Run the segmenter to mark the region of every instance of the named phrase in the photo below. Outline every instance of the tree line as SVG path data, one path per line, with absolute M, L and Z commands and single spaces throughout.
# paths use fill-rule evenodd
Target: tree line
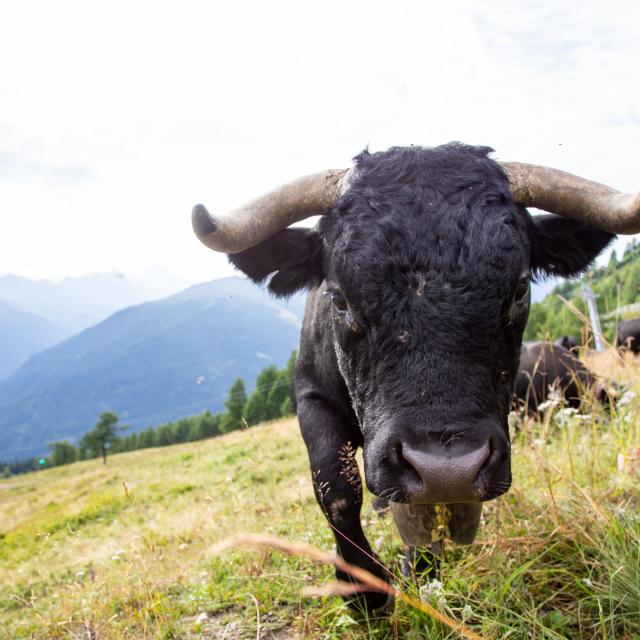
M 119 418 L 116 413 L 108 411 L 101 414 L 95 426 L 84 434 L 76 444 L 67 441 L 53 442 L 48 445 L 50 452 L 47 457 L 0 462 L 0 478 L 48 467 L 64 465 L 80 460 L 102 458 L 105 463 L 109 454 L 201 440 L 277 418 L 290 416 L 295 413 L 295 397 L 293 383 L 293 371 L 296 355 L 294 350 L 284 368 L 280 369 L 273 365 L 265 367 L 259 374 L 253 391 L 247 396 L 245 382 L 240 378 L 235 380 L 224 403 L 225 411 L 213 415 L 210 411 L 137 432 L 125 433 L 130 429 L 125 425 L 119 425 Z
M 606 341 L 614 343 L 618 318 L 610 314 L 618 308 L 638 302 L 640 291 L 640 243 L 634 239 L 626 248 L 623 257 L 619 260 L 614 250 L 611 255 L 608 265 L 590 272 L 578 281 L 566 281 L 557 286 L 541 301 L 532 305 L 524 336 L 524 340 L 553 340 L 563 335 L 570 335 L 582 340 L 585 345 L 590 337 L 585 322 L 565 303 L 565 299 L 580 313 L 588 318 L 588 311 L 582 296 L 582 284 L 585 280 L 589 282 L 596 297 L 598 311 L 600 315 L 603 333 Z

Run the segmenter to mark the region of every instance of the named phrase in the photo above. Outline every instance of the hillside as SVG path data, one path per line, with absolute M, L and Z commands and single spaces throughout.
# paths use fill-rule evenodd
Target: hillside
M 0 383 L 0 458 L 25 457 L 45 452 L 47 442 L 76 438 L 92 426 L 100 412 L 108 409 L 117 412 L 123 423 L 136 429 L 155 425 L 188 415 L 221 409 L 229 388 L 236 377 L 242 377 L 250 387 L 265 364 L 283 365 L 297 344 L 302 300 L 294 297 L 290 305 L 275 300 L 243 278 L 229 278 L 195 286 L 168 298 L 127 308 L 60 344 L 34 356 L 8 379 Z
M 65 330 L 42 317 L 18 309 L 0 300 L 0 380 L 4 379 L 16 370 L 34 353 L 45 349 L 55 344 L 67 336 Z
M 617 322 L 616 317 L 611 315 L 614 310 L 640 301 L 640 243 L 629 243 L 622 259 L 618 261 L 614 253 L 607 267 L 596 269 L 577 280 L 568 280 L 556 287 L 542 301 L 532 304 L 529 319 L 525 333 L 524 340 L 553 339 L 563 335 L 581 336 L 584 325 L 583 321 L 570 310 L 562 298 L 568 301 L 581 313 L 588 317 L 588 313 L 582 297 L 582 283 L 588 280 L 597 298 L 597 304 L 605 339 L 611 343 L 614 341 Z
M 333 547 L 332 537 L 313 496 L 307 458 L 295 420 L 259 426 L 201 442 L 114 455 L 104 467 L 97 459 L 0 481 L 0 626 L 7 638 L 50 639 L 76 637 L 110 640 L 130 638 L 325 639 L 460 638 L 400 601 L 390 620 L 360 625 L 336 597 L 313 599 L 301 597 L 302 588 L 329 582 L 332 572 L 303 558 L 255 550 L 238 550 L 214 557 L 211 546 L 231 534 L 243 531 L 268 533 L 328 550 Z M 468 548 L 447 546 L 442 569 L 442 592 L 431 595 L 411 580 L 402 587 L 488 638 L 632 638 L 640 633 L 640 522 L 636 516 L 640 495 L 636 463 L 629 461 L 625 471 L 616 471 L 618 453 L 635 451 L 640 444 L 636 402 L 621 409 L 611 422 L 601 416 L 585 421 L 560 414 L 547 422 L 523 424 L 513 442 L 513 486 L 507 495 L 486 505 L 477 543 Z M 366 531 L 382 559 L 398 573 L 402 545 L 390 521 L 375 514 L 367 493 L 362 517 Z

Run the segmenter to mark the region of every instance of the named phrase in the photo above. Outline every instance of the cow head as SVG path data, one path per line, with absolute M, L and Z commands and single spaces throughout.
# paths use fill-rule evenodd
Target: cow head
M 493 498 L 507 491 L 511 477 L 507 418 L 529 304 L 529 283 L 536 274 L 570 276 L 582 272 L 614 236 L 610 233 L 555 214 L 531 217 L 521 203 L 568 209 L 575 218 L 582 207 L 603 228 L 603 205 L 593 206 L 592 196 L 549 193 L 549 185 L 559 191 L 569 177 L 583 186 L 592 184 L 568 174 L 554 175 L 540 187 L 536 181 L 547 169 L 522 165 L 500 165 L 486 156 L 491 149 L 452 144 L 436 148 L 394 148 L 378 154 L 362 153 L 349 173 L 333 172 L 307 178 L 300 198 L 300 182 L 252 203 L 235 214 L 236 219 L 247 218 L 251 241 L 239 241 L 239 231 L 226 233 L 223 219 L 215 220 L 200 206 L 194 210 L 194 227 L 203 243 L 231 252 L 230 261 L 256 282 L 268 281 L 269 291 L 281 297 L 311 286 L 323 291 L 326 322 L 332 324 L 336 356 L 364 436 L 365 477 L 371 492 L 398 502 L 431 503 L 476 502 Z M 276 231 L 255 213 L 267 206 L 282 227 L 292 221 L 295 201 L 302 202 L 304 217 L 312 212 L 325 214 L 315 229 L 290 228 Z M 230 238 L 224 247 L 218 246 L 221 231 Z

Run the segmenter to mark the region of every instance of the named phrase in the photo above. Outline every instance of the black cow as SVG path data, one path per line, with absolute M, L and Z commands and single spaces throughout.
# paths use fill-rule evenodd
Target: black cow
M 579 344 L 577 340 L 572 336 L 564 335 L 554 341 L 554 345 L 556 345 L 568 350 L 576 352 L 579 348 Z
M 519 368 L 514 388 L 514 397 L 517 407 L 526 407 L 530 414 L 537 413 L 538 407 L 549 399 L 551 389 L 557 391 L 570 407 L 578 409 L 585 394 L 592 392 L 597 400 L 606 406 L 609 402 L 613 387 L 608 391 L 607 386 L 592 373 L 567 349 L 559 345 L 546 342 L 524 343 L 521 348 Z
M 627 349 L 636 354 L 640 353 L 640 317 L 636 317 L 628 320 L 621 321 L 618 325 L 616 339 L 616 346 L 620 349 Z
M 295 374 L 295 384 L 300 427 L 308 452 L 316 497 L 333 530 L 341 557 L 387 580 L 386 571 L 370 557 L 374 555 L 361 527 L 362 486 L 353 451 L 362 446 L 366 485 L 373 494 L 393 501 L 409 543 L 428 543 L 437 503 L 447 504 L 450 534 L 464 543 L 472 539 L 480 514 L 480 503 L 505 493 L 511 484 L 510 453 L 507 419 L 529 305 L 529 282 L 534 274 L 570 277 L 582 272 L 615 236 L 569 218 L 552 215 L 530 216 L 523 205 L 584 217 L 611 231 L 636 231 L 639 214 L 634 209 L 624 212 L 626 223 L 619 225 L 604 193 L 595 197 L 593 183 L 556 170 L 514 163 L 500 165 L 487 156 L 491 149 L 454 143 L 435 148 L 400 147 L 377 153 L 361 152 L 350 171 L 328 171 L 290 183 L 224 217 L 213 218 L 201 204 L 193 208 L 194 231 L 206 246 L 227 252 L 233 265 L 278 297 L 303 289 L 309 291 Z M 316 228 L 282 228 L 313 213 L 323 215 Z M 376 593 L 359 596 L 370 610 L 383 605 L 386 597 Z M 421 535 L 413 535 L 421 515 L 425 524 Z

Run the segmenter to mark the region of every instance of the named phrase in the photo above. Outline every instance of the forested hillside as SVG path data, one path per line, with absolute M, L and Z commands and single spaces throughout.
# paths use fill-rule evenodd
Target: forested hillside
M 302 297 L 294 298 L 288 304 L 274 299 L 246 279 L 234 277 L 197 285 L 168 298 L 127 308 L 64 342 L 34 356 L 9 378 L 0 382 L 0 459 L 24 458 L 43 454 L 49 442 L 68 440 L 75 441 L 92 426 L 100 412 L 113 411 L 134 431 L 209 411 L 220 412 L 232 382 L 240 376 L 252 390 L 257 377 L 266 364 L 283 365 L 298 342 Z
M 587 317 L 588 313 L 582 295 L 582 282 L 589 282 L 597 298 L 597 304 L 605 339 L 611 342 L 614 338 L 618 318 L 612 311 L 640 301 L 640 243 L 634 241 L 628 245 L 622 259 L 618 260 L 614 252 L 608 265 L 585 274 L 580 280 L 567 281 L 558 286 L 542 301 L 532 305 L 528 324 L 524 336 L 524 340 L 553 339 L 562 335 L 572 335 L 578 338 L 588 331 L 585 327 L 583 320 L 569 307 L 572 306 Z M 640 311 L 628 311 L 619 317 L 640 315 Z

